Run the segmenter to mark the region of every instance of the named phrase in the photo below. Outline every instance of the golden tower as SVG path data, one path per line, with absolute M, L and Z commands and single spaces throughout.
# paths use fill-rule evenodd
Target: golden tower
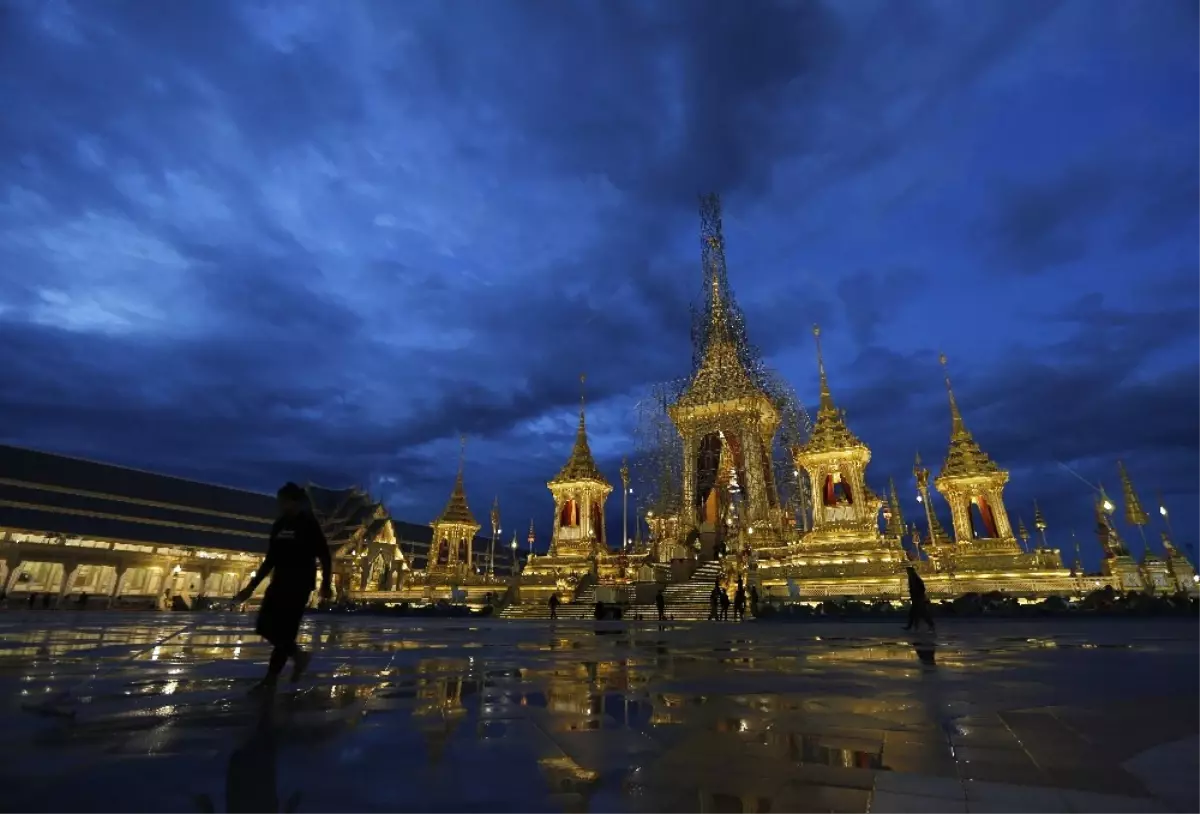
M 843 540 L 879 540 L 878 519 L 883 503 L 866 485 L 865 470 L 871 458 L 871 451 L 846 425 L 843 413 L 835 406 L 828 383 L 821 347 L 819 326 L 814 326 L 820 387 L 819 406 L 816 422 L 806 443 L 792 451 L 795 467 L 807 473 L 812 490 L 812 530 L 803 538 L 810 543 Z
M 608 558 L 604 506 L 613 487 L 599 470 L 590 449 L 586 425 L 586 402 L 581 393 L 579 420 L 574 444 L 566 463 L 555 477 L 546 483 L 554 499 L 554 518 L 548 552 L 545 556 L 530 555 L 520 577 L 519 598 L 523 611 L 513 604 L 503 612 L 506 617 L 541 614 L 550 596 L 557 594 L 562 602 L 569 603 L 580 598 L 580 589 L 615 566 L 615 558 Z M 580 376 L 581 386 L 586 382 L 585 376 Z
M 1174 581 L 1167 562 L 1153 552 L 1145 532 L 1145 526 L 1149 524 L 1150 518 L 1142 505 L 1123 462 L 1118 460 L 1118 468 L 1121 480 L 1124 503 L 1124 516 L 1126 523 L 1137 527 L 1143 543 L 1143 553 L 1139 569 L 1145 591 L 1171 591 L 1174 587 Z
M 710 301 L 710 316 L 702 361 L 684 392 L 667 412 L 682 437 L 683 467 L 681 534 L 696 530 L 701 533 L 702 559 L 709 559 L 718 540 L 748 532 L 750 545 L 757 548 L 779 545 L 782 520 L 771 463 L 773 438 L 780 425 L 780 415 L 771 399 L 755 384 L 738 353 L 728 323 L 728 306 L 722 288 L 722 271 L 715 259 L 706 270 Z M 719 234 L 708 237 L 713 258 L 724 255 Z
M 1003 491 L 1010 477 L 980 447 L 966 426 L 958 406 L 946 368 L 946 356 L 939 358 L 943 368 L 951 417 L 951 437 L 946 459 L 933 485 L 951 507 L 954 542 L 928 547 L 939 576 L 933 580 L 927 579 L 929 592 L 957 595 L 969 592 L 1003 591 L 1026 596 L 1071 595 L 1076 585 L 1058 550 L 1041 547 L 1027 554 L 1016 539 L 1006 510 Z M 915 474 L 933 527 L 937 515 L 929 501 L 928 473 L 918 466 Z M 1038 511 L 1036 524 L 1041 531 L 1045 524 Z
M 426 570 L 431 576 L 437 574 L 461 580 L 474 575 L 473 541 L 481 526 L 474 517 L 467 503 L 464 486 L 464 469 L 466 436 L 461 439 L 460 461 L 456 480 L 449 499 L 442 513 L 431 524 L 433 532 Z
M 898 504 L 888 512 L 894 535 L 884 536 L 878 526 L 883 501 L 866 485 L 865 472 L 872 451 L 847 427 L 844 414 L 834 403 L 823 362 L 819 328 L 814 326 L 820 388 L 819 407 L 816 422 L 806 443 L 792 450 L 794 468 L 804 470 L 812 487 L 812 508 L 811 530 L 801 536 L 799 543 L 771 561 L 759 564 L 759 585 L 798 591 L 800 597 L 859 596 L 900 598 L 903 591 L 902 570 L 907 560 L 901 544 L 902 524 Z
M 935 488 L 943 495 L 950 507 L 955 542 L 959 544 L 992 541 L 1018 549 L 1004 503 L 1003 492 L 1010 474 L 998 467 L 979 446 L 966 426 L 957 404 L 946 367 L 947 361 L 944 354 L 939 358 L 944 370 L 952 422 L 950 444 L 945 461 L 935 481 Z
M 1130 556 L 1127 546 L 1112 521 L 1111 515 L 1115 512 L 1116 506 L 1109 498 L 1101 483 L 1095 502 L 1096 534 L 1104 554 L 1101 570 L 1102 575 L 1110 579 L 1114 588 L 1124 591 L 1141 591 L 1145 584 L 1138 563 Z
M 557 558 L 589 560 L 602 551 L 607 551 L 604 505 L 613 488 L 597 467 L 590 449 L 586 428 L 585 399 L 581 396 L 579 419 L 575 442 L 567 462 L 556 476 L 546 483 L 554 499 L 554 521 L 548 556 Z M 580 376 L 581 386 L 585 381 L 585 376 Z

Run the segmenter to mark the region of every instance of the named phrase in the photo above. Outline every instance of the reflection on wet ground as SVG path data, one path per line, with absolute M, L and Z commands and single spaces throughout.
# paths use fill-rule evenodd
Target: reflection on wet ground
M 1156 620 L 949 623 L 934 637 L 876 624 L 687 625 L 366 620 L 319 616 L 305 625 L 317 653 L 310 676 L 265 704 L 244 695 L 263 672 L 268 649 L 251 633 L 251 617 L 6 612 L 0 616 L 0 695 L 3 699 L 5 810 L 76 811 L 982 811 L 1197 810 L 1197 625 L 1192 621 Z M 78 703 L 74 720 L 30 715 L 21 704 L 69 689 Z M 154 644 L 191 622 L 199 623 L 160 647 Z

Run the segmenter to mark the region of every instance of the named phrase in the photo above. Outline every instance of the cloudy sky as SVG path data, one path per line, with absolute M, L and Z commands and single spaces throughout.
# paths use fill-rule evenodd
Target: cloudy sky
M 1195 2 L 996 0 L 925 2 L 522 2 L 13 0 L 0 9 L 0 441 L 268 491 L 285 479 L 369 486 L 402 518 L 424 523 L 439 513 L 455 476 L 459 433 L 467 433 L 467 492 L 479 517 L 498 494 L 506 525 L 547 533 L 552 509 L 545 486 L 572 446 L 580 372 L 587 371 L 593 448 L 609 477 L 635 448 L 636 404 L 651 384 L 688 372 L 690 304 L 701 295 L 696 193 L 722 193 L 731 280 L 755 341 L 811 409 L 817 397 L 811 323 L 822 323 L 831 385 L 853 428 L 875 451 L 868 478 L 880 489 L 893 475 L 913 516 L 913 453 L 940 463 L 950 427 L 937 351 L 945 350 L 965 418 L 984 448 L 1012 472 L 1009 511 L 1029 523 L 1038 497 L 1058 547 L 1076 530 L 1094 564 L 1090 481 L 1119 494 L 1116 460 L 1123 457 L 1150 510 L 1163 492 L 1180 537 L 1195 538 L 1198 516 L 1197 13 Z

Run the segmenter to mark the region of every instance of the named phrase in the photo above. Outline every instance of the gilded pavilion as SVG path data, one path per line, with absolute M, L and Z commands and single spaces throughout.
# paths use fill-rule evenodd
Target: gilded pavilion
M 391 595 L 381 598 L 421 604 L 441 601 L 480 606 L 499 599 L 508 590 L 509 582 L 496 576 L 493 559 L 481 567 L 479 553 L 475 548 L 481 526 L 468 505 L 464 483 L 465 439 L 463 439 L 464 454 L 460 456 L 459 469 L 448 501 L 442 512 L 431 524 L 432 536 L 424 569 L 405 569 L 397 590 Z M 492 557 L 494 557 L 495 535 L 498 530 L 498 506 L 493 509 Z
M 631 582 L 623 552 L 610 553 L 605 517 L 605 504 L 614 487 L 597 467 L 588 439 L 585 401 L 581 398 L 578 423 L 574 443 L 566 462 L 557 475 L 547 482 L 554 508 L 551 540 L 546 556 L 531 555 L 519 579 L 518 597 L 519 604 L 543 608 L 553 594 L 565 604 L 574 602 L 589 605 L 597 584 L 625 584 Z

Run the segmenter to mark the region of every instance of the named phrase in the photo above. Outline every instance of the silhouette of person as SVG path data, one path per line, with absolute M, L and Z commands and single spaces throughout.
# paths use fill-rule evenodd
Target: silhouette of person
M 665 598 L 664 589 L 660 588 L 656 595 L 655 602 L 657 612 L 658 620 L 661 621 L 665 620 Z
M 919 628 L 920 621 L 925 621 L 931 631 L 936 629 L 930 610 L 930 604 L 927 597 L 925 585 L 913 566 L 907 566 L 908 586 L 910 597 L 910 609 L 908 622 L 904 630 L 915 630 Z
M 720 621 L 727 621 L 729 612 L 730 602 L 730 598 L 727 589 L 723 588 L 720 591 L 719 599 L 720 605 Z
M 548 603 L 550 614 L 550 619 L 553 620 L 557 619 L 557 611 L 560 601 L 556 592 L 550 596 Z
M 718 579 L 715 583 L 710 595 L 710 607 L 709 620 L 719 620 L 719 612 L 718 608 L 722 591 Z
M 297 647 L 296 640 L 303 615 L 316 582 L 316 563 L 320 561 L 322 577 L 320 598 L 327 601 L 331 596 L 331 557 L 326 539 L 302 487 L 289 482 L 276 493 L 281 514 L 272 528 L 267 555 L 249 584 L 234 598 L 234 602 L 246 602 L 263 579 L 273 574 L 258 615 L 255 631 L 273 645 L 267 674 L 254 691 L 272 691 L 287 661 L 293 660 L 292 681 L 299 680 L 312 656 Z
M 225 797 L 226 811 L 232 814 L 243 812 L 281 812 L 277 788 L 277 741 L 274 728 L 273 703 L 264 700 L 254 726 L 247 739 L 231 752 L 227 767 Z M 215 808 L 210 795 L 202 794 L 196 800 L 199 809 L 206 814 L 214 814 Z M 282 808 L 282 812 L 297 812 L 302 794 L 297 790 L 288 799 Z
M 749 592 L 750 611 L 756 618 L 758 613 L 759 603 L 759 594 L 756 586 L 750 585 Z
M 734 602 L 734 608 L 735 618 L 739 621 L 744 620 L 746 604 L 746 593 L 742 579 L 739 577 L 735 591 Z

